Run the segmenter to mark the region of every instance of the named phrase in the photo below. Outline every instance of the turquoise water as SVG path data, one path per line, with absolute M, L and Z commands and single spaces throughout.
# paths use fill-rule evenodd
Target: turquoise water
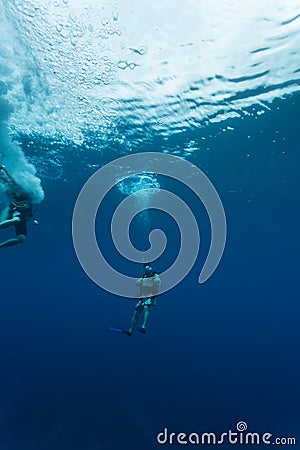
M 30 222 L 26 244 L 1 250 L 1 362 L 0 449 L 144 450 L 162 447 L 155 438 L 165 427 L 174 432 L 225 432 L 245 420 L 250 432 L 271 433 L 274 437 L 299 437 L 298 279 L 299 229 L 299 84 L 300 62 L 299 6 L 294 2 L 248 3 L 241 12 L 236 1 L 225 0 L 222 9 L 209 1 L 191 2 L 171 8 L 167 2 L 138 4 L 133 0 L 122 4 L 67 1 L 6 1 L 1 10 L 0 79 L 1 159 L 17 180 L 33 192 L 38 226 Z M 119 272 L 136 279 L 142 274 L 142 265 L 119 255 L 111 236 L 111 219 L 118 205 L 139 187 L 172 191 L 192 209 L 201 234 L 199 255 L 189 273 L 180 284 L 158 297 L 158 306 L 152 311 L 146 336 L 134 333 L 132 338 L 109 331 L 108 326 L 127 327 L 136 301 L 104 291 L 87 276 L 78 261 L 72 241 L 72 217 L 75 203 L 84 184 L 97 170 L 119 157 L 142 152 L 176 155 L 194 164 L 208 176 L 221 198 L 227 219 L 227 239 L 224 254 L 215 272 L 203 285 L 197 282 L 211 243 L 211 229 L 207 210 L 188 186 L 168 177 L 149 172 L 147 161 L 144 174 L 126 179 L 131 167 L 120 167 L 120 182 L 107 194 L 96 217 L 96 239 L 107 262 Z M 149 233 L 155 229 L 163 230 L 167 238 L 166 250 L 152 264 L 162 275 L 175 261 L 181 246 L 180 230 L 174 219 L 162 211 L 148 209 L 136 216 L 128 229 L 133 245 L 143 253 L 149 248 Z M 135 198 L 138 205 L 147 208 L 150 193 Z M 1 230 L 1 241 L 13 236 L 13 229 Z M 1 207 L 6 204 L 1 190 Z M 168 447 L 182 448 L 178 443 Z

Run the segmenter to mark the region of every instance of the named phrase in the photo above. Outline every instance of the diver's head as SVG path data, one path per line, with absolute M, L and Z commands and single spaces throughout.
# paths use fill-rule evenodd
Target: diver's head
M 27 201 L 31 199 L 30 194 L 23 189 L 21 188 L 17 189 L 12 193 L 13 200 L 17 202 Z
M 145 273 L 149 273 L 152 272 L 152 267 L 150 262 L 146 262 L 148 263 L 144 263 L 143 266 Z

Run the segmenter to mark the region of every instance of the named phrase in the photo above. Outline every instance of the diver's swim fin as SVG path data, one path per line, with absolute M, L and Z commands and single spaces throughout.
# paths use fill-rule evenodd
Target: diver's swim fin
M 144 334 L 146 333 L 146 329 L 144 327 L 140 327 L 136 329 L 138 330 L 138 331 Z
M 123 329 L 109 326 L 109 329 L 114 332 L 119 332 L 119 333 L 123 332 Z
M 128 330 L 123 330 L 125 329 L 121 330 L 129 337 L 133 336 L 132 335 L 132 333 Z
M 124 333 L 129 337 L 133 336 L 132 335 L 132 333 L 127 330 L 120 328 L 113 327 L 109 326 L 109 329 L 114 332 L 123 333 Z

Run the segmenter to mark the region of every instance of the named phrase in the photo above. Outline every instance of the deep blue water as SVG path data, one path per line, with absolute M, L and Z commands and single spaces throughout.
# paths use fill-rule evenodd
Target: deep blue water
M 209 151 L 195 152 L 187 159 L 200 167 L 215 185 L 224 204 L 228 225 L 228 238 L 224 255 L 216 272 L 204 285 L 196 283 L 209 245 L 209 224 L 205 212 L 192 193 L 185 188 L 181 193 L 201 224 L 203 240 L 199 257 L 192 271 L 180 285 L 160 297 L 157 308 L 152 311 L 147 336 L 134 334 L 132 338 L 110 332 L 108 326 L 128 326 L 135 302 L 116 297 L 100 289 L 85 275 L 76 258 L 71 237 L 72 212 L 79 191 L 94 170 L 83 170 L 80 155 L 65 150 L 67 181 L 42 179 L 45 197 L 38 210 L 39 226 L 29 224 L 29 236 L 25 245 L 1 250 L 1 357 L 0 448 L 4 450 L 97 450 L 147 450 L 164 447 L 156 443 L 156 435 L 166 427 L 173 432 L 226 432 L 242 420 L 247 422 L 249 431 L 299 438 L 300 369 L 299 354 L 299 258 L 300 248 L 299 159 L 300 95 L 296 94 L 284 100 L 275 101 L 265 116 L 227 120 L 235 131 L 223 133 L 221 123 L 185 133 L 184 138 L 199 141 L 204 136 Z M 150 214 L 151 226 L 168 230 L 168 246 L 166 252 L 153 266 L 161 272 L 175 259 L 180 236 L 173 221 L 158 211 Z M 109 201 L 97 221 L 97 235 L 112 264 L 138 276 L 142 273 L 139 265 L 123 261 L 113 249 L 112 242 L 105 237 L 109 230 L 108 219 L 112 213 Z M 148 226 L 137 220 L 131 225 L 132 240 L 141 248 L 147 246 Z M 160 140 L 154 138 L 150 144 L 139 147 L 139 151 L 160 151 Z M 96 157 L 100 165 L 117 157 L 114 153 Z M 112 204 L 123 198 L 119 191 L 112 193 Z M 165 188 L 177 189 L 176 183 L 164 179 Z M 11 235 L 11 230 L 1 230 L 1 239 Z M 183 138 L 174 136 L 171 144 Z M 178 444 L 167 448 L 183 448 Z

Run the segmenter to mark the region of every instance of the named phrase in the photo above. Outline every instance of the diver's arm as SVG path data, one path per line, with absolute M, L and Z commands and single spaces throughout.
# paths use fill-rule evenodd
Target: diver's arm
M 141 277 L 136 281 L 136 285 L 139 289 L 139 297 L 142 298 L 143 298 L 143 277 Z
M 6 175 L 8 179 L 12 178 L 11 176 L 4 165 L 0 165 L 0 170 L 2 170 Z
M 139 286 L 137 287 L 141 286 L 143 278 L 142 277 L 140 278 L 136 281 L 136 286 Z
M 5 166 L 1 165 L 0 166 L 0 170 L 5 173 L 6 178 L 5 178 L 1 176 L 2 181 L 6 183 L 9 187 L 9 188 L 13 190 L 14 189 L 17 187 L 18 187 L 18 185 L 14 179 L 7 170 Z
M 153 279 L 153 295 L 156 296 L 158 295 L 158 292 L 161 285 L 161 281 L 158 275 L 155 275 Z

